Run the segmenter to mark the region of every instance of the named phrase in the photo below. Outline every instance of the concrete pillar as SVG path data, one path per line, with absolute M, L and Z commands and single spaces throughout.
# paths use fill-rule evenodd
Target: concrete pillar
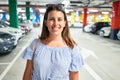
M 97 14 L 95 12 L 94 15 L 93 21 L 96 22 L 96 18 Z
M 84 8 L 84 12 L 83 19 L 83 25 L 84 27 L 87 23 L 87 8 Z
M 115 1 L 117 2 L 113 2 L 113 8 L 112 15 L 111 28 L 111 33 L 110 38 L 113 39 L 117 39 L 117 34 L 120 28 L 120 1 Z
M 71 27 L 73 27 L 75 22 L 75 16 L 74 12 L 71 12 Z
M 26 16 L 27 20 L 30 20 L 30 2 L 28 0 L 26 3 Z
M 109 14 L 103 14 L 104 18 L 104 22 L 110 22 Z
M 18 21 L 17 8 L 17 0 L 9 0 L 9 10 L 10 22 L 10 27 L 18 28 Z
M 87 26 L 87 8 L 84 8 L 83 11 L 84 11 L 83 16 L 83 28 L 82 29 L 84 33 L 84 28 L 86 24 Z
M 6 12 L 2 12 L 2 16 L 3 15 L 1 20 L 6 20 Z
M 81 14 L 80 14 L 80 19 L 81 23 L 83 19 L 83 15 Z

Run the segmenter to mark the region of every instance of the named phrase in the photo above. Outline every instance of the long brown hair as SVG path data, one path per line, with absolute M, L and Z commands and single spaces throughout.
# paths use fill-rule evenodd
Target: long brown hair
M 65 13 L 63 5 L 57 4 L 54 4 L 50 5 L 46 5 L 48 6 L 45 13 L 43 22 L 43 26 L 41 36 L 39 38 L 40 40 L 44 40 L 44 39 L 48 38 L 49 34 L 48 28 L 47 27 L 45 23 L 45 21 L 46 21 L 48 17 L 48 13 L 51 11 L 55 10 L 60 11 L 64 14 L 64 20 L 66 20 L 66 23 L 64 28 L 62 32 L 62 35 L 63 39 L 67 45 L 68 46 L 71 48 L 74 48 L 74 45 L 76 45 L 76 43 L 73 39 L 70 34 L 70 32 L 67 19 L 66 13 Z

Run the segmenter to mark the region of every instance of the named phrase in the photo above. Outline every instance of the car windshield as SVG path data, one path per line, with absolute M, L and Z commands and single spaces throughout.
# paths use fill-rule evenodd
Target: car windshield
M 9 38 L 13 36 L 11 35 L 6 33 L 0 32 L 0 38 Z

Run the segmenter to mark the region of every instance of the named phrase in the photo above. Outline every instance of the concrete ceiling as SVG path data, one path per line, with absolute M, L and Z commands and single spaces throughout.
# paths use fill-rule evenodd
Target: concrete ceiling
M 30 1 L 30 5 L 31 5 L 39 7 L 45 7 L 47 3 L 48 4 L 60 3 L 64 3 L 66 6 L 66 8 L 81 9 L 85 8 L 83 7 L 94 8 L 102 9 L 105 10 L 103 9 L 107 10 L 111 10 L 112 6 L 112 3 L 115 1 L 119 1 L 117 0 L 17 0 L 18 7 L 19 6 L 25 6 L 26 2 L 26 1 Z M 8 6 L 8 0 L 0 0 L 0 7 L 4 7 Z
M 60 3 L 62 3 L 66 1 L 67 2 L 69 2 L 69 5 L 73 7 L 77 7 L 81 8 L 86 7 L 98 7 L 103 8 L 101 7 L 106 8 L 112 7 L 111 6 L 112 2 L 117 1 L 117 0 L 17 0 L 19 6 L 20 5 L 25 5 L 25 3 L 26 1 L 30 1 L 30 4 L 33 5 L 38 5 L 45 6 L 47 4 Z M 8 4 L 8 0 L 0 0 L 0 5 L 2 5 L 6 4 L 7 5 Z

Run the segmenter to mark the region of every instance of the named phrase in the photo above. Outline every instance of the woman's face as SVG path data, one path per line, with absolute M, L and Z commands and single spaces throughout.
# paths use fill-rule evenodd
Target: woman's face
M 52 35 L 61 35 L 62 32 L 64 27 L 65 27 L 66 21 L 64 19 L 64 14 L 60 11 L 54 10 L 48 13 L 48 18 L 46 22 L 47 28 L 48 26 L 49 34 Z

